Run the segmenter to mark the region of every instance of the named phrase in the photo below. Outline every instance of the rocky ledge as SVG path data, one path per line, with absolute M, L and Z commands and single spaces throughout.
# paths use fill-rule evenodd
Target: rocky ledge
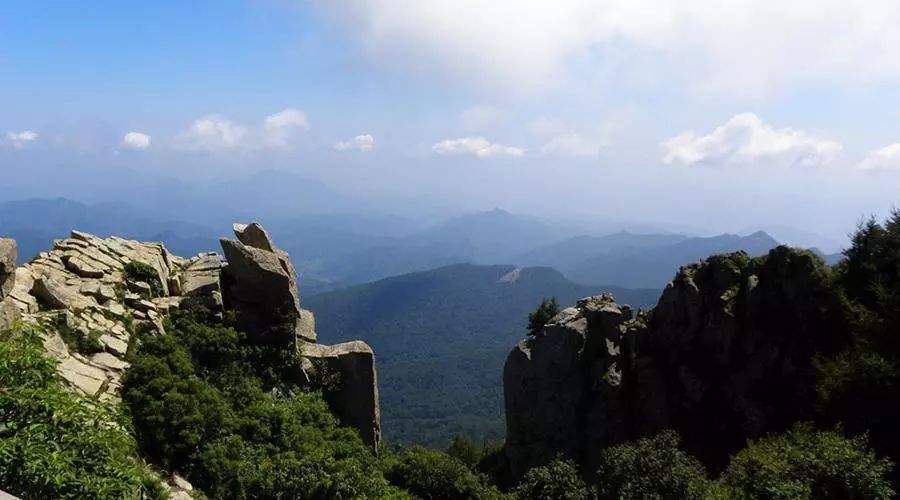
M 165 335 L 163 318 L 171 310 L 199 304 L 218 312 L 233 311 L 241 329 L 254 336 L 298 351 L 305 358 L 304 371 L 312 371 L 322 364 L 337 375 L 338 384 L 327 389 L 325 396 L 343 424 L 356 427 L 367 444 L 377 449 L 380 438 L 380 419 L 376 370 L 372 348 L 360 341 L 330 346 L 317 344 L 313 314 L 301 308 L 296 274 L 287 253 L 277 248 L 260 224 L 234 224 L 236 240 L 222 239 L 224 257 L 214 252 L 202 253 L 188 259 L 172 255 L 162 243 L 137 242 L 116 237 L 104 238 L 73 230 L 69 238 L 55 241 L 52 248 L 16 269 L 16 241 L 0 238 L 0 330 L 17 321 L 43 326 L 45 350 L 59 361 L 58 372 L 72 389 L 102 399 L 118 399 L 122 373 L 129 367 L 126 355 L 141 328 Z M 89 350 L 73 348 L 63 339 L 67 333 L 78 339 L 93 339 Z
M 764 257 L 752 259 L 742 252 L 717 256 L 681 269 L 666 288 L 653 311 L 638 313 L 616 303 L 611 295 L 591 296 L 560 312 L 538 334 L 519 343 L 508 356 L 503 374 L 507 428 L 506 453 L 515 477 L 561 453 L 578 461 L 586 472 L 595 471 L 598 454 L 604 447 L 674 428 L 681 435 L 687 449 L 715 470 L 725 464 L 729 455 L 745 445 L 747 439 L 783 430 L 792 423 L 810 417 L 814 407 L 813 358 L 837 345 L 845 329 L 838 298 L 829 286 L 823 261 L 809 252 L 779 246 Z

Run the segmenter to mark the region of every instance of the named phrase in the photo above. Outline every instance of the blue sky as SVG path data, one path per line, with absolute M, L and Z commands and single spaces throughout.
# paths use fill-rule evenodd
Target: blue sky
M 239 177 L 274 167 L 324 181 L 339 191 L 398 210 L 410 199 L 409 212 L 435 207 L 463 211 L 500 207 L 549 216 L 626 218 L 719 231 L 784 223 L 837 237 L 847 232 L 861 214 L 887 212 L 900 193 L 900 11 L 896 2 L 778 1 L 623 1 L 393 1 L 48 2 L 12 0 L 0 6 L 0 167 L 18 195 L 62 195 L 78 199 L 85 186 L 127 178 L 175 178 L 193 182 Z M 25 182 L 36 175 L 59 182 Z

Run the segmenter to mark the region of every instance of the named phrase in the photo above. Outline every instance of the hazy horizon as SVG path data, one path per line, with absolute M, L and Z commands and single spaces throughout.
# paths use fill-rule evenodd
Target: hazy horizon
M 900 71 L 891 49 L 900 38 L 900 7 L 886 1 L 853 6 L 835 2 L 762 3 L 740 2 L 727 9 L 696 2 L 497 2 L 474 9 L 452 9 L 447 2 L 298 2 L 273 0 L 257 2 L 82 6 L 13 1 L 2 7 L 0 62 L 10 70 L 0 84 L 0 170 L 5 181 L 0 200 L 61 197 L 91 203 L 118 201 L 165 213 L 204 203 L 209 186 L 240 185 L 250 193 L 260 172 L 290 173 L 258 186 L 258 199 L 308 197 L 305 203 L 284 203 L 284 216 L 306 213 L 392 214 L 432 221 L 497 208 L 553 221 L 607 221 L 695 234 L 746 233 L 756 229 L 808 232 L 842 244 L 861 216 L 885 216 L 895 203 L 900 182 L 900 107 L 896 98 Z M 217 209 L 211 205 L 194 207 L 198 213 Z

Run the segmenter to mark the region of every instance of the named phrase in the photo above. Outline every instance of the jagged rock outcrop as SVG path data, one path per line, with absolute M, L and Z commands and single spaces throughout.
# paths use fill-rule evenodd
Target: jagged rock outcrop
M 730 454 L 744 445 L 747 439 L 783 429 L 793 422 L 810 416 L 813 409 L 813 356 L 837 348 L 845 331 L 839 300 L 829 285 L 827 271 L 819 258 L 808 252 L 778 246 L 763 258 L 752 259 L 742 252 L 717 256 L 681 269 L 663 293 L 655 310 L 633 316 L 629 310 L 616 304 L 610 296 L 591 297 L 560 313 L 533 338 L 519 343 L 509 355 L 504 372 L 507 430 L 506 451 L 514 476 L 561 453 L 578 460 L 589 475 L 594 469 L 598 452 L 606 446 L 672 428 L 682 435 L 686 448 L 714 469 L 723 466 Z
M 316 344 L 315 321 L 311 312 L 301 309 L 296 275 L 288 254 L 276 247 L 262 227 L 256 224 L 235 224 L 234 231 L 239 241 L 221 240 L 226 259 L 212 251 L 186 259 L 170 254 L 162 243 L 146 243 L 113 237 L 101 238 L 76 230 L 25 265 L 16 268 L 16 246 L 13 240 L 0 239 L 0 328 L 6 327 L 16 318 L 45 327 L 45 350 L 58 360 L 58 372 L 72 389 L 104 400 L 118 398 L 121 376 L 129 365 L 126 355 L 138 328 L 165 334 L 163 318 L 170 310 L 200 305 L 219 315 L 232 307 L 242 327 L 252 336 L 279 335 L 272 340 L 317 361 L 304 363 L 312 370 L 317 363 L 335 375 L 336 382 L 324 395 L 343 424 L 357 428 L 364 440 L 376 449 L 380 440 L 380 418 L 374 353 L 368 345 L 360 341 L 330 346 Z M 80 345 L 70 345 L 72 338 L 95 339 L 96 345 L 86 352 L 79 352 Z
M 169 307 L 178 303 L 177 297 L 142 295 L 128 291 L 134 281 L 127 276 L 126 267 L 129 263 L 140 262 L 148 266 L 158 277 L 163 296 L 168 294 L 167 282 L 177 270 L 181 259 L 171 255 L 160 243 L 143 243 L 114 237 L 105 239 L 73 230 L 69 238 L 56 241 L 50 251 L 41 253 L 30 262 L 16 269 L 14 284 L 5 302 L 12 305 L 24 321 L 45 326 L 45 350 L 59 361 L 58 370 L 63 379 L 75 390 L 103 399 L 116 398 L 122 373 L 128 366 L 125 356 L 135 328 L 147 327 L 162 332 L 161 316 Z M 95 338 L 98 345 L 89 352 L 78 352 L 63 341 L 63 333 L 84 338 Z
M 276 344 L 295 345 L 295 339 L 314 342 L 316 337 L 304 321 L 300 305 L 296 273 L 287 253 L 275 247 L 265 230 L 255 222 L 249 225 L 234 224 L 234 232 L 239 241 L 222 239 L 221 243 L 228 265 L 223 274 L 227 303 L 237 314 L 239 324 L 246 330 L 261 336 L 269 336 Z

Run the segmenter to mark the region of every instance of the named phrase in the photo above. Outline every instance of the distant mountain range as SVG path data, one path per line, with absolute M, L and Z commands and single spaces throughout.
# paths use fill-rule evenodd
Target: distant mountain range
M 582 297 L 605 291 L 612 292 L 618 301 L 645 308 L 656 304 L 659 290 L 633 290 L 607 286 L 587 286 L 574 283 L 551 268 L 523 268 L 458 264 L 427 271 L 402 275 L 327 293 L 302 297 L 303 306 L 315 312 L 319 339 L 326 344 L 362 338 L 377 352 L 383 413 L 383 428 L 389 442 L 444 444 L 457 432 L 476 439 L 501 437 L 503 431 L 501 376 L 506 353 L 524 334 L 528 315 L 544 297 L 556 297 L 563 307 Z
M 663 288 L 680 266 L 716 253 L 743 250 L 753 255 L 762 254 L 779 243 L 767 233 L 760 231 L 744 236 L 725 234 L 707 238 L 667 233 L 640 234 L 624 231 L 603 235 L 578 235 L 579 228 L 551 224 L 535 218 L 497 210 L 466 215 L 433 224 L 390 215 L 298 213 L 289 217 L 255 216 L 293 257 L 305 294 L 319 293 L 406 273 L 426 270 L 455 263 L 504 264 L 553 267 L 573 281 L 584 284 L 603 283 L 629 288 Z M 235 217 L 249 219 L 248 208 L 230 208 L 214 220 L 207 214 L 198 218 L 187 208 L 178 219 L 122 203 L 86 204 L 64 199 L 0 202 L 0 233 L 19 239 L 21 259 L 27 259 L 50 245 L 52 239 L 67 235 L 72 227 L 101 235 L 115 234 L 138 239 L 163 241 L 174 253 L 188 255 L 218 247 L 218 236 L 226 234 Z M 262 205 L 262 213 L 278 212 L 271 204 Z M 841 255 L 822 255 L 833 264 Z
M 524 254 L 516 261 L 528 265 L 544 265 L 556 268 L 572 280 L 582 283 L 600 282 L 635 288 L 663 288 L 680 266 L 700 260 L 714 254 L 743 250 L 752 256 L 765 254 L 779 243 L 765 232 L 760 231 L 746 236 L 726 234 L 712 237 L 689 237 L 681 235 L 644 235 L 622 232 L 600 237 L 574 237 Z

